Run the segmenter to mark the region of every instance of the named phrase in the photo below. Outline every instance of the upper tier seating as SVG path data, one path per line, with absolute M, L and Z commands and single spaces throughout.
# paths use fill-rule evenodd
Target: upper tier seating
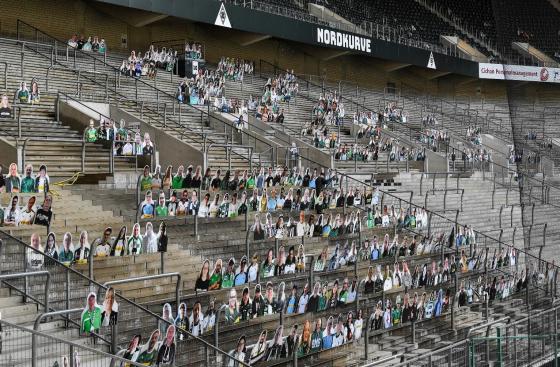
M 367 360 L 402 353 L 408 358 L 465 338 L 471 326 L 508 315 L 513 321 L 550 305 L 557 267 L 543 260 L 556 257 L 554 246 L 547 245 L 541 254 L 538 246 L 559 240 L 559 231 L 542 232 L 543 222 L 558 220 L 557 207 L 540 202 L 540 193 L 514 188 L 507 173 L 496 179 L 485 164 L 476 172 L 455 172 L 451 174 L 419 173 L 426 166 L 413 167 L 389 160 L 393 173 L 381 175 L 378 163 L 339 162 L 326 174 L 338 177 L 338 185 L 324 190 L 331 198 L 342 192 L 343 205 L 262 209 L 249 205 L 252 228 L 247 229 L 242 212 L 233 210 L 230 201 L 224 200 L 221 215 L 172 217 L 163 210 L 153 218 L 139 218 L 135 211 L 147 190 L 163 189 L 163 208 L 170 193 L 161 171 L 148 180 L 139 176 L 140 187 L 130 191 L 113 189 L 109 180 L 95 187 L 82 187 L 60 190 L 52 231 L 60 237 L 67 231 L 77 240 L 83 228 L 90 232 L 90 252 L 106 245 L 101 239 L 106 227 L 112 227 L 112 237 L 123 227 L 133 232 L 137 221 L 142 231 L 149 220 L 156 227 L 162 219 L 167 225 L 166 239 L 167 253 L 155 254 L 153 243 L 146 244 L 151 250 L 136 256 L 97 256 L 65 266 L 25 246 L 32 233 L 43 235 L 40 243 L 31 243 L 37 248 L 48 240 L 43 227 L 15 227 L 8 229 L 17 239 L 0 230 L 2 273 L 14 273 L 40 267 L 51 271 L 53 278 L 51 308 L 58 310 L 75 307 L 82 308 L 90 291 L 105 295 L 99 286 L 108 281 L 174 272 L 181 275 L 180 281 L 173 277 L 114 285 L 119 305 L 116 343 L 121 354 L 137 333 L 145 343 L 156 328 L 164 335 L 182 303 L 193 322 L 180 324 L 176 340 L 176 366 L 201 366 L 208 357 L 208 348 L 188 331 L 227 352 L 233 351 L 243 335 L 248 359 L 263 330 L 268 330 L 266 341 L 270 341 L 281 320 L 286 336 L 296 324 L 301 346 L 295 353 L 303 365 L 353 365 L 362 356 L 363 344 L 347 342 L 324 351 L 312 350 L 312 327 L 305 326 L 316 320 L 341 320 L 347 341 L 359 338 L 356 331 L 360 324 L 348 322 L 350 313 L 361 322 L 362 338 L 375 352 Z M 109 101 L 149 120 L 153 116 L 152 125 L 166 132 L 171 120 L 181 126 L 173 93 L 177 84 L 158 73 L 155 89 L 145 85 L 140 87 L 141 105 L 111 96 Z M 392 102 L 372 92 L 356 113 L 373 105 L 379 112 L 409 117 L 406 122 L 395 118 L 379 133 L 401 141 L 404 146 L 420 150 L 426 145 L 402 125 L 423 129 L 422 118 L 434 101 Z M 321 94 L 334 93 L 313 85 L 310 95 L 298 94 L 291 103 L 281 102 L 286 111 L 284 126 L 269 124 L 276 129 L 293 132 L 313 149 L 329 154 L 328 148 L 315 147 L 315 136 L 301 136 L 301 127 L 309 118 Z M 280 301 L 290 305 L 290 290 L 298 287 L 294 292 L 302 312 L 272 312 L 236 322 L 234 306 L 246 288 L 254 302 L 257 282 L 268 300 L 257 304 L 274 310 Z M 73 324 L 68 330 L 57 317 L 41 325 L 42 330 L 108 351 L 114 329 L 102 325 L 96 345 Z M 38 312 L 37 304 L 23 303 L 16 290 L 1 292 L 0 305 L 9 304 L 2 318 L 30 327 Z M 441 144 L 473 143 L 465 133 L 477 124 L 457 122 L 442 105 L 429 111 L 442 120 L 447 115 L 449 140 Z M 253 77 L 226 83 L 225 91 L 246 100 L 249 93 L 261 98 L 267 78 Z M 232 272 L 244 260 L 258 267 L 256 279 L 230 287 Z M 407 306 L 417 292 L 416 301 L 434 305 L 433 317 L 418 317 L 416 326 L 409 322 L 414 311 Z M 196 202 L 209 191 L 211 195 L 242 194 L 238 186 L 204 184 Z M 104 85 L 85 79 L 81 99 L 104 100 Z M 295 224 L 299 209 L 304 209 L 303 219 L 318 229 L 295 237 L 285 223 Z M 357 142 L 358 131 L 349 120 L 340 134 L 336 125 L 329 125 L 331 132 L 336 130 L 341 144 Z M 44 284 L 43 280 L 13 282 L 16 288 L 28 290 L 41 303 Z M 189 138 L 199 137 L 198 128 L 211 134 L 194 108 L 182 106 L 191 110 Z M 51 88 L 71 89 L 74 73 L 66 70 L 50 80 Z M 248 198 L 267 204 L 280 185 L 246 193 Z M 29 347 L 12 345 L 7 350 L 20 366 L 28 362 Z M 325 302 L 330 295 L 331 307 L 313 309 L 311 298 L 316 285 Z M 253 161 L 243 158 L 236 160 L 230 172 L 249 171 Z M 211 173 L 227 165 L 220 153 L 212 151 Z M 135 95 L 136 81 L 122 77 L 120 91 Z M 387 288 L 366 282 L 371 271 L 383 275 Z M 376 189 L 374 180 L 384 176 L 398 184 Z M 304 184 L 286 184 L 283 191 L 313 189 Z M 53 355 L 44 342 L 42 360 L 51 365 Z M 261 365 L 287 365 L 290 361 L 289 351 L 285 357 Z M 214 355 L 215 365 L 236 365 L 223 356 Z M 382 249 L 376 248 L 375 239 L 388 238 Z M 531 324 L 535 331 L 546 325 L 544 319 Z M 168 92 L 163 107 L 157 100 L 161 92 Z M 536 206 L 518 205 L 527 196 Z M 381 313 L 389 318 L 382 328 L 379 322 Z M 283 257 L 293 246 L 295 259 Z M 258 162 L 263 166 L 275 172 L 271 162 Z M 487 312 L 483 304 L 487 291 L 490 305 Z M 346 218 L 338 227 L 329 219 Z M 262 224 L 252 219 L 258 210 Z M 109 239 L 116 250 L 119 238 Z M 149 106 L 156 107 L 149 114 L 144 110 Z M 186 186 L 190 195 L 196 188 Z M 312 162 L 306 167 L 322 167 Z M 80 317 L 70 317 L 80 325 Z M 174 297 L 178 286 L 180 300 Z M 285 271 L 295 264 L 296 271 Z M 91 273 L 97 284 L 87 278 Z M 364 327 L 371 333 L 366 339 Z

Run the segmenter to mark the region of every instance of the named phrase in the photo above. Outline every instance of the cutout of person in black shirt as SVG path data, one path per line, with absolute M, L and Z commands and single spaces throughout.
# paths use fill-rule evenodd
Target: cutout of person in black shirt
M 52 197 L 51 195 L 47 195 L 44 200 L 43 205 L 37 211 L 35 218 L 34 224 L 45 226 L 47 227 L 50 226 L 52 215 L 51 204 L 52 206 Z

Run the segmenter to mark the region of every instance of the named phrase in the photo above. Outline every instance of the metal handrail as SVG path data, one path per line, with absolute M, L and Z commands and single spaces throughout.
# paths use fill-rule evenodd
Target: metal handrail
M 71 96 L 64 92 L 58 91 L 57 92 L 57 103 L 58 105 L 59 97 L 61 94 L 63 96 L 67 99 L 79 104 L 81 106 L 86 108 L 92 112 L 101 116 L 108 120 L 112 120 L 110 117 L 87 105 L 81 101 Z M 125 126 L 125 131 L 126 129 L 130 136 L 131 135 L 135 134 L 136 132 Z M 156 150 L 156 145 L 154 137 L 151 141 L 154 147 L 154 153 Z M 57 106 L 57 110 L 58 112 L 58 108 Z
M 204 157 L 204 167 L 203 169 L 205 172 L 208 167 L 208 153 L 212 147 L 221 147 L 229 149 L 228 156 L 228 166 L 231 171 L 231 157 L 232 149 L 237 148 L 243 149 L 247 149 L 248 155 L 248 159 L 251 172 L 252 170 L 252 162 L 253 148 L 252 146 L 233 144 L 228 144 L 212 143 L 203 151 Z
M 167 92 L 162 90 L 158 88 L 154 85 L 151 85 L 143 80 L 129 76 L 124 76 L 127 78 L 133 79 L 136 83 L 140 82 L 147 87 L 153 89 L 157 91 L 157 97 L 161 94 L 171 99 L 174 103 L 177 102 L 175 97 Z M 118 73 L 119 76 L 121 71 L 117 68 L 107 63 L 106 60 L 101 60 L 95 57 L 91 54 L 83 52 L 85 51 L 73 49 L 78 53 L 96 61 L 101 63 L 105 67 L 110 69 L 112 73 Z M 224 119 L 218 118 L 215 116 L 210 116 L 210 113 L 192 105 L 187 105 L 192 109 L 215 119 L 226 125 L 229 125 L 230 127 L 234 127 L 232 123 Z M 21 23 L 37 31 L 41 32 L 55 41 L 63 44 L 67 44 L 66 43 L 50 35 L 27 23 L 19 19 L 18 20 L 18 31 L 20 22 Z M 270 145 L 265 141 L 259 138 L 252 137 L 268 145 Z M 65 65 L 59 64 L 68 69 L 73 70 Z M 116 89 L 114 91 L 116 95 L 120 95 Z M 94 80 L 90 80 L 97 84 L 99 84 Z M 37 53 L 40 54 L 37 50 L 33 50 Z M 106 84 L 106 91 L 108 87 Z M 192 132 L 196 133 L 195 131 Z
M 16 35 L 18 42 L 26 42 L 32 44 L 40 45 L 45 46 L 50 46 L 53 50 L 57 49 L 57 44 L 59 43 L 66 46 L 66 55 L 68 55 L 68 50 L 70 49 L 74 50 L 74 58 L 76 58 L 76 53 L 78 50 L 81 55 L 85 55 L 98 61 L 101 61 L 96 58 L 82 50 L 80 50 L 75 47 L 70 46 L 67 41 L 62 41 L 39 29 L 18 18 L 16 26 L 17 26 Z M 37 38 L 37 42 L 26 41 L 20 38 L 20 23 L 34 30 Z M 38 32 L 40 32 L 44 35 L 54 40 L 54 45 L 45 44 L 44 42 L 38 42 Z M 106 57 L 108 53 L 108 50 L 106 46 L 104 54 L 104 61 L 106 61 Z
M 417 131 L 413 129 L 409 126 L 398 121 L 394 121 L 392 125 L 390 125 L 394 127 L 396 123 L 397 124 L 406 130 L 410 130 L 408 135 L 411 135 L 414 130 L 416 134 L 424 135 L 428 136 L 424 133 L 423 133 L 421 129 Z M 342 96 L 339 97 L 344 100 L 348 100 L 351 104 L 355 104 L 356 106 L 360 106 L 363 110 L 374 113 L 378 113 L 378 112 L 365 106 L 357 101 L 352 100 Z M 275 72 L 277 70 L 285 70 L 264 60 L 260 61 L 273 67 Z M 509 171 L 509 168 L 494 162 L 490 162 L 495 166 L 508 169 Z M 324 86 L 320 86 L 308 81 L 305 81 L 318 88 L 324 89 Z M 543 181 L 533 178 L 530 179 L 536 180 L 539 183 L 541 183 L 546 186 L 550 186 L 546 182 L 541 182 Z M 458 150 L 456 151 L 461 151 L 459 148 L 452 146 L 450 142 L 447 143 L 449 147 Z M 560 189 L 553 186 L 552 187 L 560 190 Z M 300 76 L 294 75 L 298 78 Z
M 56 316 L 61 315 L 66 315 L 69 321 L 69 314 L 82 313 L 84 310 L 84 308 L 74 308 L 76 309 L 71 309 L 56 311 L 46 312 L 41 314 L 36 317 L 33 327 L 33 331 L 39 331 L 39 327 L 41 322 L 48 317 Z M 37 345 L 36 334 L 32 334 L 32 366 L 36 367 L 37 351 Z M 97 334 L 93 334 L 97 337 L 106 342 L 109 341 L 102 336 Z M 111 344 L 116 345 L 116 339 L 113 334 Z M 72 322 L 80 327 L 81 327 L 78 323 Z
M 4 66 L 4 89 L 7 93 L 8 87 L 8 63 L 4 61 L 0 61 L 0 64 Z
M 556 312 L 560 309 L 560 305 L 557 305 L 552 308 L 547 309 L 534 314 L 529 313 L 529 315 L 513 322 L 507 317 L 487 323 L 473 327 L 469 331 L 466 339 L 435 350 L 430 351 L 426 354 L 409 359 L 404 362 L 399 364 L 399 366 L 406 366 L 413 365 L 414 362 L 420 361 L 426 358 L 429 358 L 434 355 L 439 355 L 449 350 L 450 351 L 457 348 L 467 349 L 472 337 L 472 331 L 483 327 L 489 328 L 498 323 L 502 323 L 507 320 L 508 321 L 508 328 L 518 324 L 530 322 L 530 319 L 546 313 Z M 377 365 L 377 362 L 374 363 L 368 366 L 373 366 Z
M 485 328 L 489 328 L 494 325 L 503 323 L 507 323 L 509 324 L 511 322 L 511 318 L 508 316 L 495 320 L 490 321 L 486 323 L 476 326 L 471 327 L 468 332 L 466 338 L 469 339 L 473 333 L 477 330 Z
M 267 149 L 264 151 L 255 153 L 258 157 L 258 161 L 260 166 L 261 164 L 261 157 L 269 152 L 271 152 L 271 157 L 275 156 L 274 155 L 274 147 L 271 146 L 271 147 Z M 271 163 L 273 167 L 277 166 L 277 160 L 271 159 Z M 276 151 L 277 153 L 277 150 Z
M 98 293 L 101 293 L 101 288 L 107 289 L 111 286 L 121 284 L 126 284 L 140 281 L 144 281 L 157 279 L 164 278 L 170 278 L 177 277 L 175 295 L 177 307 L 179 306 L 180 302 L 180 295 L 182 287 L 181 281 L 183 276 L 177 272 L 172 272 L 170 273 L 165 273 L 153 275 L 137 277 L 111 281 L 105 282 L 102 286 L 98 286 Z
M 45 284 L 44 299 L 44 306 L 45 312 L 49 312 L 49 292 L 50 286 L 51 276 L 49 272 L 45 270 L 38 271 L 26 272 L 21 273 L 3 274 L 0 275 L 0 281 L 8 280 L 12 279 L 25 278 L 25 287 L 27 288 L 27 278 L 31 277 L 46 276 L 47 280 Z M 2 242 L 0 240 L 0 246 L 2 246 Z M 27 292 L 26 288 L 25 292 Z
M 103 285 L 83 274 L 71 268 L 66 266 L 57 260 L 44 253 L 38 251 L 21 240 L 0 229 L 0 234 L 8 237 L 22 246 L 24 250 L 31 249 L 31 251 L 40 253 L 51 262 L 57 266 L 79 278 L 89 282 L 91 286 L 103 287 Z M 248 366 L 243 361 L 239 361 L 234 358 L 227 355 L 227 353 L 215 347 L 202 338 L 192 335 L 188 330 L 184 330 L 180 330 L 189 336 L 189 337 L 197 342 L 202 344 L 205 348 L 209 348 L 214 350 L 218 353 L 238 362 L 242 366 Z M 129 304 L 145 313 L 149 316 L 154 318 L 162 322 L 165 321 L 162 317 L 154 313 L 145 307 L 132 301 L 126 297 L 122 296 L 117 293 L 115 296 L 124 302 Z
M 457 226 L 457 225 L 464 226 L 456 221 L 458 220 L 453 221 L 450 219 L 436 212 L 426 209 L 425 210 L 428 214 L 433 216 L 434 215 L 439 218 L 444 220 L 450 224 Z M 472 229 L 476 234 L 496 242 L 497 243 L 507 246 L 509 245 L 499 240 L 479 231 Z M 337 170 L 334 171 L 343 179 L 357 182 L 360 186 L 361 185 L 365 184 L 360 181 Z M 406 204 L 408 202 L 404 199 L 397 197 L 390 192 L 378 189 L 380 193 L 385 194 L 398 200 L 403 200 Z M 516 251 L 532 258 L 536 258 L 535 256 L 526 251 L 522 249 L 516 248 Z M 553 266 L 557 271 L 560 267 L 547 261 L 542 259 L 538 259 L 539 261 L 543 261 L 549 266 Z M 413 203 L 409 203 L 413 206 L 419 208 L 419 206 Z M 458 210 L 457 213 L 458 216 Z
M 457 193 L 461 192 L 460 211 L 463 211 L 463 201 L 465 190 L 464 188 L 456 189 L 447 188 L 443 189 L 430 189 L 426 190 L 425 194 L 424 203 L 424 208 L 427 208 L 428 200 L 429 193 L 433 193 L 434 196 L 436 192 L 444 192 L 443 209 L 444 213 L 446 211 L 447 201 L 447 193 L 451 191 L 456 191 Z
M 47 333 L 36 330 L 31 329 L 8 322 L 4 320 L 0 320 L 0 324 L 4 324 L 10 327 L 15 329 L 32 334 L 32 339 L 39 337 L 45 338 L 56 342 L 64 344 L 69 346 L 70 351 L 77 349 L 86 351 L 91 354 L 113 359 L 111 363 L 115 361 L 126 363 L 132 366 L 138 367 L 142 367 L 143 365 L 137 363 L 129 360 L 103 351 L 98 348 L 93 348 L 87 345 L 60 338 Z M 33 352 L 34 349 L 32 349 L 32 354 L 35 358 L 32 357 L 32 362 L 33 366 L 37 365 L 37 351 Z
M 224 119 L 219 118 L 215 116 L 211 116 L 209 113 L 191 105 L 188 106 L 193 109 L 209 116 L 209 118 L 212 118 L 224 124 L 224 126 L 230 126 L 230 128 L 234 128 L 233 124 L 232 124 Z M 175 101 L 174 97 L 166 92 L 160 90 L 155 87 L 150 85 L 143 81 L 139 81 L 147 86 L 147 87 L 155 89 L 158 93 L 162 93 L 170 98 Z M 183 134 L 185 129 L 195 134 L 199 134 L 199 132 L 192 130 L 185 125 L 177 124 L 174 120 L 174 124 L 180 126 L 179 134 Z M 118 101 L 119 97 L 124 96 L 123 100 L 128 100 L 125 96 L 121 94 L 115 89 L 112 89 L 115 95 L 112 98 Z M 61 65 L 68 70 L 76 73 L 80 73 L 80 70 L 73 69 L 63 64 L 61 64 L 57 61 L 55 62 Z M 108 97 L 108 93 L 109 89 L 107 79 L 108 81 L 108 75 L 106 75 L 106 82 L 104 87 L 106 91 L 106 98 Z M 94 79 L 83 76 L 88 80 L 94 84 L 101 85 L 99 82 Z M 267 145 L 271 145 L 269 143 L 257 137 L 251 137 L 255 140 L 260 141 Z M 48 57 L 44 55 L 40 52 L 36 50 L 30 49 L 30 50 L 48 59 Z M 158 111 L 150 111 L 158 116 L 162 116 Z M 108 64 L 104 64 L 108 67 L 113 69 L 117 72 L 119 71 Z M 165 120 L 168 120 L 164 114 L 163 116 Z M 138 78 L 134 80 L 138 83 Z M 136 103 L 139 101 L 132 101 Z M 241 131 L 241 132 L 246 134 L 245 132 Z

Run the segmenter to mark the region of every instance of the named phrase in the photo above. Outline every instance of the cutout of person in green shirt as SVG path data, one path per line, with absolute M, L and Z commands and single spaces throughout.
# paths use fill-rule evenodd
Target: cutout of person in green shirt
M 217 259 L 214 270 L 210 278 L 208 290 L 215 290 L 220 289 L 222 281 L 222 261 L 221 259 Z
M 136 362 L 142 365 L 151 366 L 155 363 L 158 351 L 160 332 L 157 328 L 152 333 L 147 343 L 143 345 L 137 358 Z
M 234 258 L 230 258 L 225 272 L 223 276 L 221 287 L 224 288 L 230 288 L 233 286 L 235 277 L 235 260 Z
M 97 298 L 95 293 L 91 292 L 87 298 L 87 303 L 85 308 L 81 316 L 81 330 L 83 333 L 90 334 L 98 332 L 100 328 L 101 324 L 101 319 L 102 309 L 97 303 Z
M 176 175 L 172 178 L 172 182 L 171 187 L 176 190 L 182 188 L 182 184 L 184 177 L 184 166 L 182 165 L 180 165 L 177 170 L 177 171 Z
M 89 123 L 89 127 L 85 130 L 84 135 L 85 141 L 89 143 L 95 143 L 97 140 L 97 129 L 95 128 L 95 124 L 93 119 L 90 119 Z
M 140 187 L 141 191 L 147 191 L 152 189 L 152 177 L 150 173 L 150 169 L 148 165 L 146 165 L 143 170 L 143 172 L 142 176 L 140 180 Z
M 27 164 L 25 168 L 25 175 L 23 179 L 21 181 L 21 192 L 24 193 L 31 193 L 35 192 L 35 180 L 32 176 L 33 172 L 33 167 L 31 164 Z
M 168 216 L 168 209 L 166 204 L 166 200 L 164 192 L 160 192 L 159 197 L 158 204 L 155 210 L 156 214 L 156 217 L 164 217 Z

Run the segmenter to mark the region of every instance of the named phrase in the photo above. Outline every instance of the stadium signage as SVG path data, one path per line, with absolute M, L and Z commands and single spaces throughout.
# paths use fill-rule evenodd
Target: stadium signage
M 512 65 L 479 63 L 479 78 L 482 79 L 508 80 L 534 82 L 539 82 L 560 83 L 560 68 L 536 67 L 532 66 Z
M 317 28 L 317 37 L 316 39 L 318 43 L 331 46 L 335 46 L 351 50 L 362 51 L 360 52 L 371 53 L 371 39 L 355 35 L 337 31 L 321 28 Z

